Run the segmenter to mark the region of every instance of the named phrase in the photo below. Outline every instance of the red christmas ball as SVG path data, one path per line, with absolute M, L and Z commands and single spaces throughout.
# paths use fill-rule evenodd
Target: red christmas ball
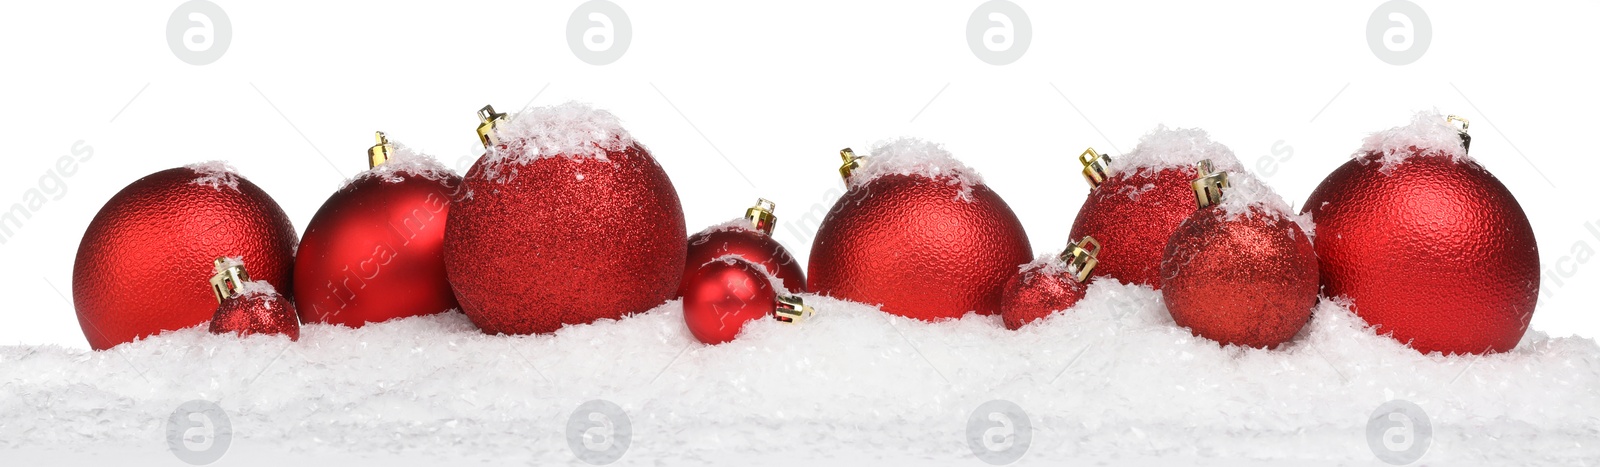
M 847 178 L 849 187 L 824 219 L 813 242 L 809 266 L 809 289 L 818 293 L 881 307 L 884 312 L 925 320 L 959 317 L 973 310 L 985 315 L 998 313 L 1003 284 L 1032 253 L 1021 223 L 1006 203 L 967 168 L 938 146 L 912 138 L 880 144 L 866 161 Z
M 1510 191 L 1478 163 L 1468 158 L 1459 132 L 1440 115 L 1424 113 L 1410 125 L 1370 136 L 1355 158 L 1333 171 L 1312 193 L 1305 206 L 1317 224 L 1316 250 L 1320 259 L 1322 282 L 1326 296 L 1349 298 L 1354 312 L 1382 333 L 1425 353 L 1463 354 L 1506 351 L 1515 347 L 1525 332 L 1536 305 L 1540 279 L 1537 241 L 1526 215 Z
M 679 293 L 681 297 L 690 285 L 689 277 L 703 265 L 717 258 L 732 255 L 760 266 L 780 280 L 783 287 L 792 293 L 804 292 L 806 284 L 805 274 L 800 265 L 788 251 L 771 236 L 771 229 L 776 217 L 772 217 L 770 209 L 762 209 L 766 216 L 759 219 L 741 218 L 708 228 L 688 237 L 685 279 Z M 758 206 L 751 211 L 757 213 Z
M 1092 188 L 1079 211 L 1071 229 L 1070 238 L 1095 237 L 1109 246 L 1100 256 L 1096 274 L 1128 283 L 1161 288 L 1160 266 L 1165 245 L 1174 231 L 1195 209 L 1195 199 L 1189 183 L 1194 179 L 1193 165 L 1201 160 L 1210 160 L 1222 170 L 1239 171 L 1241 167 L 1231 151 L 1223 145 L 1211 141 L 1202 129 L 1170 129 L 1160 126 L 1144 137 L 1134 150 L 1107 163 L 1103 159 L 1097 162 L 1102 166 L 1088 166 L 1095 162 L 1088 151 L 1080 159 L 1086 163 L 1085 175 L 1090 177 Z M 1097 176 L 1102 180 L 1097 185 L 1094 180 Z
M 766 270 L 747 261 L 732 256 L 704 263 L 684 280 L 683 308 L 685 322 L 692 334 L 704 344 L 719 344 L 733 340 L 747 322 L 772 316 L 776 309 L 778 293 L 771 285 Z
M 294 295 L 302 321 L 338 324 L 356 327 L 371 322 L 436 313 L 459 307 L 446 277 L 443 250 L 445 228 L 450 209 L 450 198 L 460 184 L 460 178 L 427 156 L 416 154 L 403 147 L 389 147 L 387 162 L 357 176 L 334 194 L 322 205 L 308 226 L 295 259 Z
M 292 340 L 298 340 L 300 328 L 294 305 L 263 280 L 244 284 L 239 295 L 221 300 L 209 325 L 209 332 L 216 334 L 233 334 L 243 336 L 258 334 L 273 335 L 286 335 Z
M 78 248 L 73 273 L 73 298 L 79 321 L 92 349 L 101 350 L 167 330 L 181 329 L 207 322 L 218 308 L 215 297 L 204 285 L 212 275 L 212 259 L 225 256 L 242 257 L 260 277 L 280 290 L 290 290 L 296 233 L 287 215 L 263 190 L 218 162 L 160 171 L 137 180 L 113 196 L 91 221 Z
M 1030 323 L 1072 307 L 1085 296 L 1089 275 L 1097 265 L 1097 257 L 1101 246 L 1091 236 L 1070 247 L 1062 254 L 1042 257 L 1020 268 L 1005 284 L 1000 306 L 1002 321 L 1006 328 L 1016 330 Z
M 1231 188 L 1222 193 L 1222 202 L 1199 209 L 1183 222 L 1166 245 L 1161 267 L 1163 300 L 1176 324 L 1190 329 L 1194 334 L 1224 344 L 1273 349 L 1294 337 L 1308 321 L 1318 300 L 1318 261 L 1310 237 L 1290 215 L 1289 206 L 1253 177 L 1237 173 L 1230 177 Z
M 446 272 L 464 313 L 487 334 L 522 334 L 552 332 L 567 324 L 582 324 L 646 311 L 674 297 L 684 271 L 687 237 L 681 204 L 669 177 L 644 146 L 634 141 L 611 114 L 576 103 L 535 109 L 506 122 L 488 109 L 485 136 L 491 144 L 490 151 L 475 163 L 464 178 L 464 193 L 451 204 L 444 241 Z

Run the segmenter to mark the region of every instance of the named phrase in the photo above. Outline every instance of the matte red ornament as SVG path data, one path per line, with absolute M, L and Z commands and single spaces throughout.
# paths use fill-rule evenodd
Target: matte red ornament
M 217 273 L 211 281 L 219 303 L 209 325 L 209 332 L 216 334 L 233 334 L 241 337 L 255 334 L 272 335 L 286 335 L 293 341 L 299 338 L 299 323 L 294 305 L 265 281 L 250 281 L 243 264 L 232 258 L 216 259 Z
M 1465 157 L 1466 145 L 1450 136 L 1459 130 L 1445 125 L 1441 115 L 1420 114 L 1412 125 L 1373 135 L 1355 158 L 1336 169 L 1313 191 L 1304 208 L 1317 222 L 1317 248 L 1325 296 L 1349 298 L 1354 312 L 1383 333 L 1423 353 L 1438 352 L 1449 354 L 1501 352 L 1514 348 L 1526 331 L 1537 302 L 1540 279 L 1537 241 L 1526 215 L 1510 191 L 1478 163 Z
M 280 290 L 290 290 L 296 231 L 284 211 L 262 189 L 218 163 L 165 170 L 140 178 L 113 196 L 91 221 L 78 248 L 73 271 L 73 297 L 79 321 L 90 346 L 98 351 L 165 331 L 181 329 L 204 323 L 213 316 L 218 302 L 203 284 L 213 275 L 212 260 L 222 256 L 237 256 L 250 263 L 258 276 Z
M 533 109 L 509 121 L 488 107 L 479 113 L 484 121 L 479 133 L 491 150 L 476 162 L 464 178 L 464 194 L 452 203 L 444 241 L 446 272 L 464 313 L 487 334 L 523 334 L 552 332 L 567 324 L 584 324 L 646 311 L 674 297 L 684 272 L 687 236 L 681 204 L 669 177 L 644 146 L 634 141 L 611 114 L 574 103 L 555 107 Z
M 719 344 L 733 340 L 748 322 L 759 319 L 777 319 L 784 322 L 797 323 L 814 313 L 798 297 L 782 296 L 772 285 L 772 278 L 763 267 L 734 256 L 726 256 L 704 264 L 689 274 L 684 282 L 683 306 L 685 323 L 696 339 L 706 344 Z
M 426 156 L 393 145 L 379 132 L 379 144 L 368 152 L 373 169 L 362 173 L 331 196 L 312 218 L 299 247 L 295 265 L 294 295 L 302 321 L 359 327 L 366 323 L 442 312 L 459 307 L 447 279 L 443 254 L 443 240 L 452 196 L 462 179 Z
M 983 314 L 998 314 L 1003 285 L 1020 264 L 1030 261 L 1031 248 L 1021 223 L 1002 198 L 936 144 L 904 139 L 880 145 L 863 165 L 848 149 L 844 151 L 849 188 L 826 215 L 814 240 L 808 269 L 810 291 L 839 298 L 879 306 L 884 312 L 924 320 L 956 318 L 973 311 Z
M 1001 301 L 1000 314 L 1006 329 L 1017 330 L 1025 325 L 1072 307 L 1086 295 L 1088 277 L 1098 263 L 1096 256 L 1101 249 L 1100 244 L 1092 237 L 1087 237 L 1072 245 L 1059 255 L 1042 258 L 1024 266 L 1007 281 Z
M 711 227 L 688 237 L 685 280 L 679 292 L 680 297 L 690 284 L 688 277 L 701 266 L 716 258 L 732 255 L 759 265 L 777 277 L 788 291 L 796 293 L 806 291 L 806 281 L 804 272 L 799 264 L 789 252 L 770 235 L 777 219 L 773 212 L 775 205 L 770 201 L 761 198 L 756 205 L 748 210 L 745 217 L 720 225 Z

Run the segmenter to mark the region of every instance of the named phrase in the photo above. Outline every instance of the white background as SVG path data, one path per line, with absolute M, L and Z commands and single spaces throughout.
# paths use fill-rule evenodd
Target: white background
M 365 152 L 376 129 L 464 170 L 476 148 L 474 111 L 488 103 L 503 111 L 580 99 L 616 113 L 674 178 L 692 230 L 739 215 L 760 195 L 778 202 L 779 240 L 804 259 L 817 221 L 839 191 L 837 149 L 908 134 L 942 142 L 1007 200 L 1025 224 L 1036 253 L 1059 251 L 1087 189 L 1074 156 L 1086 146 L 1121 154 L 1158 123 L 1207 129 L 1251 167 L 1275 163 L 1275 173 L 1257 172 L 1297 207 L 1327 172 L 1346 160 L 1367 133 L 1407 123 L 1414 111 L 1435 108 L 1472 119 L 1473 155 L 1513 190 L 1533 222 L 1546 275 L 1533 328 L 1555 335 L 1600 336 L 1600 321 L 1592 312 L 1598 274 L 1586 262 L 1600 242 L 1600 217 L 1594 207 L 1596 76 L 1594 2 L 1478 3 L 1421 1 L 1433 28 L 1431 45 L 1420 60 L 1400 67 L 1377 60 L 1366 41 L 1367 21 L 1380 2 L 1055 2 L 1018 0 L 1033 24 L 1032 44 L 1020 61 L 999 67 L 977 60 L 965 41 L 967 19 L 981 2 L 652 2 L 617 0 L 632 22 L 633 42 L 620 61 L 599 67 L 577 60 L 565 40 L 567 19 L 581 2 L 439 2 L 434 6 L 397 6 L 387 2 L 249 2 L 217 0 L 233 24 L 232 44 L 217 62 L 199 67 L 176 59 L 163 36 L 176 2 L 9 2 L 0 8 L 0 138 L 6 153 L 0 184 L 0 209 L 11 209 L 81 139 L 95 152 L 0 248 L 0 343 L 87 347 L 70 303 L 72 266 L 79 239 L 93 215 L 113 193 L 144 174 L 197 161 L 225 159 L 276 198 L 300 230 L 342 180 L 365 169 Z M 1494 273 L 1494 258 L 1484 258 L 1484 273 Z

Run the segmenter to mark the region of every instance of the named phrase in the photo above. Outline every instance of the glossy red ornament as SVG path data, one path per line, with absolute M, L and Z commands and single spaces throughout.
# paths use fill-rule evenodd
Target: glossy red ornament
M 1517 345 L 1526 330 L 1536 306 L 1540 279 L 1536 238 L 1527 217 L 1512 193 L 1496 178 L 1475 161 L 1465 158 L 1466 147 L 1446 139 L 1431 145 L 1406 144 L 1393 133 L 1400 130 L 1434 131 L 1443 117 L 1419 116 L 1413 127 L 1373 135 L 1359 156 L 1334 170 L 1312 193 L 1304 208 L 1317 222 L 1316 244 L 1325 296 L 1349 298 L 1354 312 L 1382 333 L 1425 353 L 1463 354 L 1508 351 Z
M 704 264 L 689 274 L 684 282 L 683 306 L 685 323 L 696 339 L 706 344 L 719 344 L 733 340 L 748 322 L 759 319 L 774 319 L 795 324 L 812 315 L 812 310 L 797 297 L 783 296 L 772 286 L 772 278 L 764 268 L 734 256 L 726 256 Z
M 242 262 L 237 258 L 224 257 L 214 261 L 215 274 L 210 280 L 218 305 L 209 325 L 209 331 L 214 334 L 234 334 L 241 337 L 256 334 L 273 334 L 286 335 L 292 340 L 299 340 L 299 323 L 294 305 L 266 281 L 251 281 Z
M 681 297 L 690 284 L 689 276 L 703 265 L 719 257 L 733 255 L 760 266 L 780 280 L 783 287 L 793 293 L 806 292 L 806 278 L 801 266 L 787 250 L 770 235 L 777 219 L 772 212 L 775 206 L 769 201 L 761 198 L 756 206 L 748 209 L 746 217 L 711 227 L 688 237 L 686 268 L 683 285 L 678 293 Z
M 379 133 L 379 143 L 368 154 L 380 160 L 372 170 L 362 173 L 331 196 L 312 219 L 301 242 L 295 262 L 294 295 L 302 321 L 338 324 L 359 327 L 366 323 L 441 312 L 458 307 L 446 275 L 443 254 L 443 241 L 451 197 L 460 184 L 460 178 L 428 157 L 391 144 Z
M 204 285 L 212 275 L 211 260 L 223 256 L 238 256 L 250 263 L 258 276 L 280 290 L 291 290 L 293 254 L 297 241 L 295 229 L 285 213 L 262 189 L 218 163 L 165 170 L 141 178 L 114 195 L 94 217 L 78 247 L 73 274 L 73 297 L 79 321 L 92 349 L 101 350 L 164 331 L 181 329 L 204 323 L 213 316 L 218 302 Z
M 1215 205 L 1198 210 L 1181 224 L 1166 246 L 1162 266 L 1162 297 L 1176 325 L 1188 328 L 1196 335 L 1227 345 L 1239 345 L 1260 348 L 1274 348 L 1294 337 L 1309 320 L 1318 299 L 1318 262 L 1312 242 L 1297 224 L 1282 214 L 1254 206 L 1248 214 L 1233 215 Z
M 1006 329 L 1017 330 L 1025 325 L 1072 307 L 1085 296 L 1090 273 L 1097 265 L 1097 255 L 1102 248 L 1092 236 L 1068 247 L 1062 254 L 1043 258 L 1024 266 L 1006 282 L 999 311 Z
M 1031 248 L 1020 221 L 1006 203 L 985 184 L 971 180 L 977 177 L 935 145 L 908 139 L 880 146 L 865 163 L 866 167 L 849 177 L 850 186 L 823 220 L 813 242 L 808 270 L 810 291 L 880 307 L 884 312 L 924 320 L 956 318 L 973 311 L 983 314 L 997 314 L 1005 281 L 1031 257 Z M 938 154 L 932 161 L 909 160 L 898 154 Z M 937 165 L 939 175 L 926 173 Z
M 453 200 L 444 241 L 446 272 L 464 313 L 481 329 L 488 334 L 523 334 L 552 332 L 567 324 L 582 324 L 646 311 L 674 297 L 684 272 L 687 236 L 680 200 L 667 174 L 646 149 L 619 127 L 614 116 L 575 103 L 532 110 L 507 121 L 487 107 L 480 133 L 492 149 L 471 168 L 464 179 L 464 195 Z

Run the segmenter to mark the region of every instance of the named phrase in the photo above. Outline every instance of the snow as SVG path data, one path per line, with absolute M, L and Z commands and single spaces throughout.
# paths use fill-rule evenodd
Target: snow
M 744 217 L 738 217 L 727 221 L 707 227 L 701 231 L 698 235 L 708 234 L 718 232 L 733 230 L 754 231 L 755 229 L 751 220 Z
M 279 295 L 275 287 L 265 280 L 254 280 L 244 282 L 239 289 L 241 295 L 263 295 L 268 296 Z
M 1196 163 L 1202 160 L 1211 160 L 1216 171 L 1241 172 L 1244 168 L 1231 150 L 1223 144 L 1212 141 L 1205 130 L 1196 128 L 1169 128 L 1164 125 L 1159 125 L 1144 136 L 1132 151 L 1123 155 L 1112 155 L 1112 160 L 1108 167 L 1108 172 L 1113 175 L 1122 169 L 1147 170 L 1179 169 L 1192 170 Z
M 880 141 L 874 144 L 860 167 L 846 180 L 850 189 L 862 186 L 884 175 L 913 175 L 960 186 L 959 199 L 970 201 L 972 188 L 983 183 L 981 176 L 974 170 L 959 161 L 941 145 L 911 137 L 902 137 L 897 139 Z
M 397 141 L 390 140 L 393 147 L 386 162 L 359 174 L 346 181 L 341 190 L 358 180 L 368 177 L 379 177 L 388 183 L 399 183 L 405 180 L 403 175 L 415 176 L 435 181 L 443 181 L 454 175 L 453 171 L 437 161 L 434 157 L 415 150 Z
M 624 150 L 638 143 L 613 114 L 578 102 L 570 102 L 559 105 L 536 107 L 514 115 L 497 125 L 495 133 L 507 149 L 491 148 L 484 156 L 484 166 L 490 179 L 515 175 L 515 168 L 506 171 L 506 166 L 524 165 L 540 158 L 565 157 L 583 160 L 608 161 L 607 153 Z
M 1371 134 L 1364 141 L 1362 146 L 1351 156 L 1357 160 L 1366 163 L 1376 160 L 1381 163 L 1380 172 L 1387 174 L 1410 157 L 1421 156 L 1444 156 L 1458 162 L 1471 161 L 1461 140 L 1459 130 L 1447 121 L 1447 117 L 1434 110 L 1416 112 L 1410 124 Z
M 1243 216 L 1248 218 L 1258 215 L 1266 215 L 1270 219 L 1286 218 L 1292 221 L 1309 237 L 1314 237 L 1314 223 L 1310 213 L 1296 214 L 1287 202 L 1262 180 L 1247 172 L 1232 172 L 1228 174 L 1229 188 L 1223 190 L 1221 199 L 1215 206 L 1226 213 L 1226 219 L 1234 219 Z
M 677 301 L 626 319 L 571 326 L 544 336 L 487 336 L 456 312 L 375 323 L 359 328 L 305 324 L 298 343 L 281 336 L 219 337 L 198 326 L 98 352 L 50 346 L 0 346 L 0 447 L 9 459 L 88 464 L 110 457 L 117 464 L 175 464 L 165 442 L 165 422 L 179 404 L 196 399 L 218 401 L 234 427 L 234 446 L 223 463 L 265 465 L 296 459 L 333 457 L 348 465 L 580 464 L 568 448 L 566 422 L 580 404 L 600 398 L 621 405 L 632 425 L 632 442 L 619 465 L 695 463 L 809 465 L 820 463 L 981 465 L 965 442 L 966 423 L 974 408 L 993 399 L 1010 400 L 1026 410 L 1034 431 L 1023 463 L 1057 465 L 1208 463 L 1214 465 L 1379 465 L 1366 442 L 1366 421 L 1376 407 L 1394 398 L 1423 407 L 1433 426 L 1432 444 L 1421 462 L 1431 465 L 1574 465 L 1600 458 L 1600 346 L 1588 338 L 1551 338 L 1534 330 L 1510 353 L 1481 356 L 1421 355 L 1366 328 L 1335 302 L 1322 302 L 1301 335 L 1277 351 L 1219 346 L 1174 325 L 1154 290 L 1099 278 L 1076 307 L 1017 331 L 1006 331 L 994 315 L 931 323 L 893 317 L 868 306 L 812 295 L 803 297 L 819 314 L 800 326 L 758 319 L 733 343 L 700 346 L 685 328 Z
M 1040 255 L 1035 259 L 1018 267 L 1019 273 L 1024 273 L 1028 271 L 1038 271 L 1041 276 L 1052 276 L 1066 274 L 1069 269 L 1067 263 L 1060 258 L 1060 252 Z
M 198 177 L 190 181 L 191 184 L 208 186 L 218 190 L 225 186 L 234 190 L 238 189 L 239 176 L 235 168 L 223 161 L 209 161 L 200 163 L 191 164 L 184 167 L 197 172 Z

